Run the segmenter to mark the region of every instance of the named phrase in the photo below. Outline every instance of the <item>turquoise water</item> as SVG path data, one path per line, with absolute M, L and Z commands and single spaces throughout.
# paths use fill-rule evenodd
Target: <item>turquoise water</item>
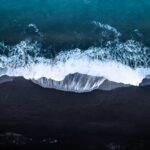
M 16 43 L 27 38 L 38 39 L 37 35 L 33 32 L 28 30 L 28 25 L 32 23 L 36 25 L 40 31 L 44 36 L 42 43 L 46 46 L 50 46 L 54 48 L 73 48 L 80 47 L 84 49 L 93 45 L 101 45 L 99 33 L 91 23 L 93 21 L 97 21 L 106 24 L 108 24 L 114 27 L 123 34 L 122 40 L 126 40 L 134 37 L 141 41 L 141 38 L 137 37 L 134 32 L 135 29 L 138 29 L 140 33 L 144 35 L 143 40 L 145 44 L 150 45 L 150 8 L 150 4 L 149 0 L 98 0 L 35 0 L 0 0 L 0 18 L 1 22 L 0 31 L 0 41 L 3 41 L 9 44 Z

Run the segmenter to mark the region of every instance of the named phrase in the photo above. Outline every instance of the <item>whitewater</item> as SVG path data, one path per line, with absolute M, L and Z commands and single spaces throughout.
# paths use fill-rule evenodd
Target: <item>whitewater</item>
M 34 81 L 40 81 L 36 82 L 44 87 L 57 88 L 63 90 L 63 84 L 66 91 L 70 89 L 67 87 L 71 85 L 71 91 L 75 90 L 77 91 L 92 90 L 100 87 L 100 85 L 104 83 L 105 80 L 121 84 L 137 86 L 142 82 L 142 80 L 150 75 L 150 59 L 149 61 L 150 49 L 144 46 L 143 44 L 132 39 L 122 42 L 119 40 L 121 33 L 114 28 L 109 25 L 94 21 L 93 23 L 96 27 L 101 29 L 104 36 L 111 33 L 115 39 L 111 41 L 107 41 L 105 46 L 98 47 L 90 46 L 87 50 L 83 50 L 78 48 L 59 52 L 55 57 L 47 58 L 41 55 L 43 50 L 38 42 L 33 42 L 29 40 L 25 40 L 13 46 L 7 45 L 1 42 L 0 45 L 0 50 L 4 52 L 0 56 L 0 76 L 4 76 L 4 75 L 16 77 L 21 76 L 27 79 Z M 65 82 L 66 76 L 78 73 L 78 78 L 73 79 L 69 82 Z M 49 79 L 58 83 L 53 86 L 48 84 Z M 35 25 L 30 24 L 29 27 L 31 28 L 35 28 L 35 32 L 40 32 Z M 87 78 L 83 78 L 83 75 L 88 75 L 92 80 Z M 83 82 L 84 79 L 85 81 L 84 86 L 78 83 Z M 59 86 L 58 82 L 61 82 L 61 89 Z M 48 79 L 43 81 L 41 83 L 41 79 Z M 95 78 L 99 78 L 100 79 L 95 81 Z M 79 73 L 82 76 L 79 79 Z

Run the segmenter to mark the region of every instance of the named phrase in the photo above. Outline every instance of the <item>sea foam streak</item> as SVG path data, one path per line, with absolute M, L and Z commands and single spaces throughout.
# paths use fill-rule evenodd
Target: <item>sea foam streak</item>
M 31 79 L 36 80 L 44 77 L 48 79 L 51 79 L 56 81 L 60 81 L 64 80 L 67 75 L 77 73 L 98 77 L 102 77 L 111 81 L 118 83 L 128 84 L 137 86 L 146 76 L 150 74 L 149 64 L 150 65 L 148 56 L 149 48 L 145 47 L 137 41 L 129 40 L 124 43 L 118 41 L 108 42 L 105 47 L 91 47 L 83 52 L 81 49 L 75 49 L 67 51 L 63 51 L 58 54 L 55 58 L 46 58 L 41 55 L 42 50 L 39 46 L 37 42 L 33 43 L 27 40 L 25 40 L 14 46 L 7 46 L 1 42 L 1 50 L 8 51 L 8 55 L 1 54 L 0 59 L 0 66 L 1 70 L 0 75 L 17 76 L 22 76 L 27 79 Z M 121 35 L 115 28 L 111 28 L 109 25 L 97 24 L 102 28 L 110 30 L 116 34 L 116 38 Z M 103 83 L 102 81 L 98 83 Z
M 44 77 L 59 81 L 64 79 L 66 75 L 76 73 L 76 72 L 89 75 L 94 76 L 104 77 L 109 80 L 126 84 L 137 85 L 141 82 L 144 77 L 149 73 L 148 69 L 139 67 L 132 68 L 128 65 L 123 63 L 127 62 L 121 62 L 114 60 L 113 56 L 109 56 L 109 49 L 107 53 L 106 48 L 90 48 L 85 51 L 81 51 L 80 49 L 76 49 L 65 52 L 60 53 L 53 59 L 47 59 L 43 57 L 37 56 L 31 56 L 28 52 L 33 52 L 37 55 L 39 49 L 36 45 L 36 43 L 31 43 L 28 41 L 22 41 L 21 43 L 12 48 L 11 47 L 12 53 L 8 56 L 0 56 L 0 67 L 4 69 L 1 71 L 1 75 L 18 76 L 22 76 L 28 79 L 38 79 Z M 144 58 L 139 58 L 142 62 Z M 106 55 L 108 57 L 103 57 Z M 129 57 L 128 59 L 133 59 Z M 136 60 L 137 58 L 133 58 Z

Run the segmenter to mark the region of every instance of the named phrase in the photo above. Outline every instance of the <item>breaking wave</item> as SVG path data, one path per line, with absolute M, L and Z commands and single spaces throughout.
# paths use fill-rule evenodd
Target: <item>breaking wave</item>
M 40 44 L 37 42 L 32 42 L 29 40 L 22 41 L 18 44 L 14 46 L 5 45 L 4 43 L 0 43 L 0 75 L 17 76 L 22 76 L 27 79 L 30 79 L 39 84 L 45 87 L 53 88 L 57 88 L 63 90 L 78 91 L 90 91 L 94 89 L 98 88 L 103 84 L 105 80 L 110 81 L 121 84 L 122 87 L 124 84 L 138 86 L 147 75 L 150 75 L 150 49 L 144 46 L 143 44 L 133 40 L 129 40 L 123 43 L 118 40 L 121 35 L 115 28 L 108 25 L 103 24 L 95 22 L 93 23 L 100 28 L 107 34 L 107 32 L 111 32 L 111 34 L 114 34 L 115 39 L 112 41 L 108 41 L 106 45 L 101 47 L 91 47 L 84 51 L 78 48 L 71 50 L 62 51 L 54 57 L 49 58 L 45 58 L 41 53 L 46 50 L 41 48 Z M 75 74 L 78 73 L 77 78 L 73 79 L 71 75 L 71 82 L 66 81 L 66 77 L 71 74 Z M 30 24 L 29 27 L 33 27 L 36 32 L 40 32 L 36 26 L 37 25 Z M 90 76 L 89 80 L 86 75 Z M 79 76 L 80 73 L 81 79 Z M 108 88 L 104 88 L 105 90 Z M 83 82 L 80 84 L 78 83 Z

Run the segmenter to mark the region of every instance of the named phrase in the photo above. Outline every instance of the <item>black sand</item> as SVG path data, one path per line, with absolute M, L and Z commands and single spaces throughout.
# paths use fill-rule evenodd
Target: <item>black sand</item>
M 150 86 L 140 87 L 133 87 L 121 88 L 111 91 L 102 91 L 98 90 L 93 92 L 80 94 L 68 92 L 64 92 L 51 89 L 45 89 L 33 83 L 22 78 L 17 78 L 13 81 L 6 82 L 0 84 L 0 133 L 12 132 L 22 134 L 27 137 L 32 137 L 36 142 L 22 146 L 15 145 L 9 149 L 42 149 L 79 150 L 95 150 L 112 149 L 113 145 L 117 149 L 145 150 L 150 147 L 148 143 L 150 142 Z M 59 140 L 54 144 L 41 145 L 38 141 L 44 138 L 51 138 Z M 0 140 L 0 149 L 8 149 L 9 145 L 2 145 Z

